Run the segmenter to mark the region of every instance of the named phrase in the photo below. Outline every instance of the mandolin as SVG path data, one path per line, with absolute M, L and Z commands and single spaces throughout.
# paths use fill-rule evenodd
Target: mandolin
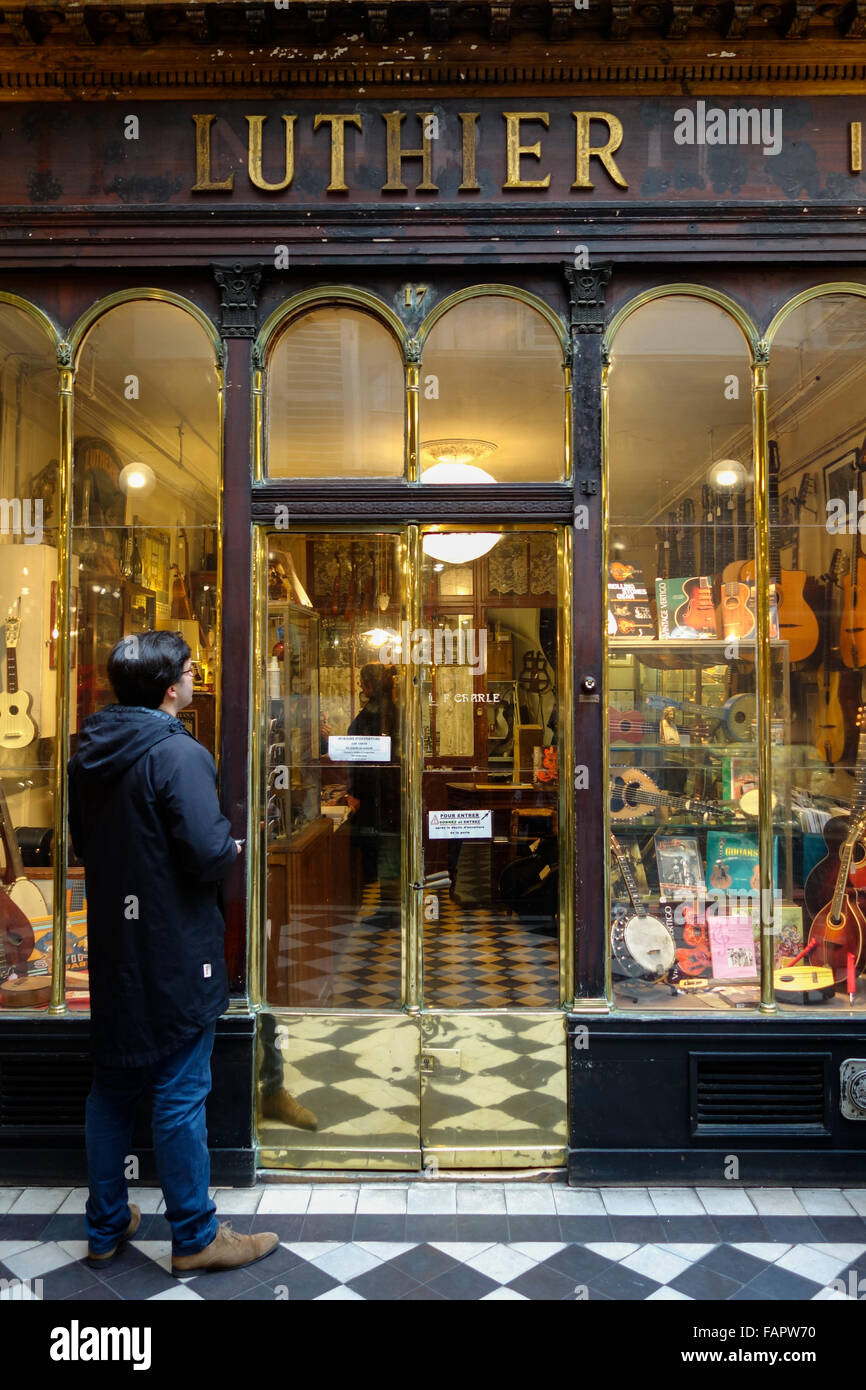
M 782 570 L 781 564 L 779 489 L 780 461 L 778 443 L 772 439 L 769 443 L 769 475 L 768 506 L 770 529 L 770 581 L 775 587 L 780 639 L 788 642 L 790 662 L 805 660 L 815 651 L 820 637 L 816 616 L 805 600 L 803 591 L 808 576 L 804 570 Z M 739 580 L 750 585 L 755 584 L 755 564 L 751 559 L 742 568 Z
M 856 973 L 863 967 L 866 942 L 866 914 L 861 907 L 859 890 L 848 882 L 855 844 L 866 834 L 866 812 L 852 822 L 851 829 L 840 851 L 838 876 L 832 899 L 814 917 L 810 927 L 809 943 L 813 948 L 809 963 L 831 969 L 835 986 L 846 986 L 848 979 L 848 956 L 853 956 Z
M 862 475 L 866 467 L 866 438 L 857 454 L 856 467 L 858 476 L 855 496 L 858 503 L 854 510 L 858 520 L 854 530 L 851 564 L 849 574 L 842 580 L 843 609 L 840 623 L 840 653 L 845 666 L 856 670 L 866 665 L 866 557 L 863 554 L 859 532 L 859 501 L 862 488 Z
M 21 601 L 19 597 L 14 615 L 13 610 L 14 606 L 10 607 L 5 626 L 6 642 L 6 691 L 0 694 L 0 748 L 24 748 L 34 741 L 37 732 L 35 724 L 30 716 L 32 698 L 29 693 L 18 689 L 17 666 L 17 652 L 21 623 L 20 615 Z
M 834 650 L 831 645 L 831 633 L 834 598 L 843 566 L 843 557 L 841 549 L 835 549 L 829 572 L 825 578 L 826 590 L 824 609 L 824 630 L 821 659 L 817 675 L 818 699 L 814 729 L 814 744 L 819 754 L 829 766 L 841 761 L 846 740 L 844 717 L 839 697 L 840 671 L 834 667 L 833 656 L 838 654 L 838 648 Z
M 813 868 L 807 878 L 804 888 L 804 903 L 808 920 L 813 919 L 834 894 L 842 859 L 845 854 L 848 867 L 849 889 L 858 895 L 858 901 L 866 910 L 866 847 L 863 843 L 860 819 L 866 810 L 866 708 L 861 705 L 856 720 L 859 731 L 851 814 L 834 817 L 823 826 L 823 837 L 828 852 Z

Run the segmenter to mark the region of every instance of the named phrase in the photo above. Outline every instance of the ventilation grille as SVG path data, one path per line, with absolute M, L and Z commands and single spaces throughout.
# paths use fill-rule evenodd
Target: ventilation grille
M 83 1132 L 85 1103 L 91 1084 L 91 1062 L 87 1053 L 48 1055 L 44 1053 L 18 1053 L 0 1058 L 0 1132 L 15 1130 L 31 1132 L 45 1129 Z
M 821 1054 L 790 1056 L 774 1054 L 692 1055 L 691 1075 L 692 1129 L 695 1134 L 732 1132 L 765 1133 L 796 1132 L 827 1133 L 828 1077 L 828 1057 Z

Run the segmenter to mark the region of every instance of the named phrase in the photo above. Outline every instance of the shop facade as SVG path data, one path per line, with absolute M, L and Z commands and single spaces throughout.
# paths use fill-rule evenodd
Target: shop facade
M 153 626 L 183 630 L 198 674 L 187 726 L 216 756 L 222 806 L 250 852 L 222 888 L 233 1005 L 218 1026 L 210 1126 L 215 1182 L 252 1182 L 255 1173 L 567 1170 L 572 1180 L 851 1180 L 858 1174 L 866 1133 L 866 850 L 866 746 L 860 735 L 866 575 L 860 528 L 866 431 L 861 381 L 866 312 L 856 29 L 842 13 L 820 17 L 820 64 L 756 13 L 631 16 L 654 53 L 663 22 L 677 63 L 638 63 L 639 37 L 601 35 L 570 4 L 534 6 L 362 6 L 365 37 L 353 36 L 354 7 L 296 6 L 284 17 L 258 14 L 254 64 L 241 63 L 237 26 L 253 23 L 251 7 L 215 6 L 198 33 L 186 9 L 172 32 L 147 5 L 127 34 L 98 5 L 74 41 L 93 45 L 89 99 L 30 55 L 27 101 L 5 53 L 0 271 L 0 607 L 5 624 L 0 779 L 7 908 L 0 989 L 0 1174 L 38 1180 L 83 1173 L 83 1103 L 88 1087 L 86 889 L 65 834 L 67 764 L 83 720 L 111 700 L 104 663 L 113 645 Z M 707 33 L 743 44 L 750 65 L 702 65 Z M 152 1176 L 146 1125 L 136 1137 L 137 1172 Z M 136 22 L 153 43 L 132 70 Z

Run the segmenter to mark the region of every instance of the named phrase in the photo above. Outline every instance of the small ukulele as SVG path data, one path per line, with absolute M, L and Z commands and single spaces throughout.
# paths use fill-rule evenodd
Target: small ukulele
M 29 693 L 18 688 L 17 667 L 17 652 L 21 623 L 20 615 L 21 601 L 20 596 L 16 606 L 10 607 L 5 626 L 6 640 L 6 690 L 0 696 L 0 748 L 25 748 L 36 738 L 37 729 L 30 715 L 32 699 Z

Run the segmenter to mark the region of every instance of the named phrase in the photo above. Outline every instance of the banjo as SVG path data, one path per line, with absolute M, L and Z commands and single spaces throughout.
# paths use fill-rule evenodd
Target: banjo
M 641 901 L 632 866 L 615 835 L 610 833 L 610 845 L 626 887 L 633 911 L 631 915 L 621 915 L 614 920 L 611 930 L 611 942 L 614 961 L 619 973 L 630 979 L 653 981 L 660 979 L 670 971 L 676 959 L 675 941 L 672 931 L 660 920 L 650 915 Z

